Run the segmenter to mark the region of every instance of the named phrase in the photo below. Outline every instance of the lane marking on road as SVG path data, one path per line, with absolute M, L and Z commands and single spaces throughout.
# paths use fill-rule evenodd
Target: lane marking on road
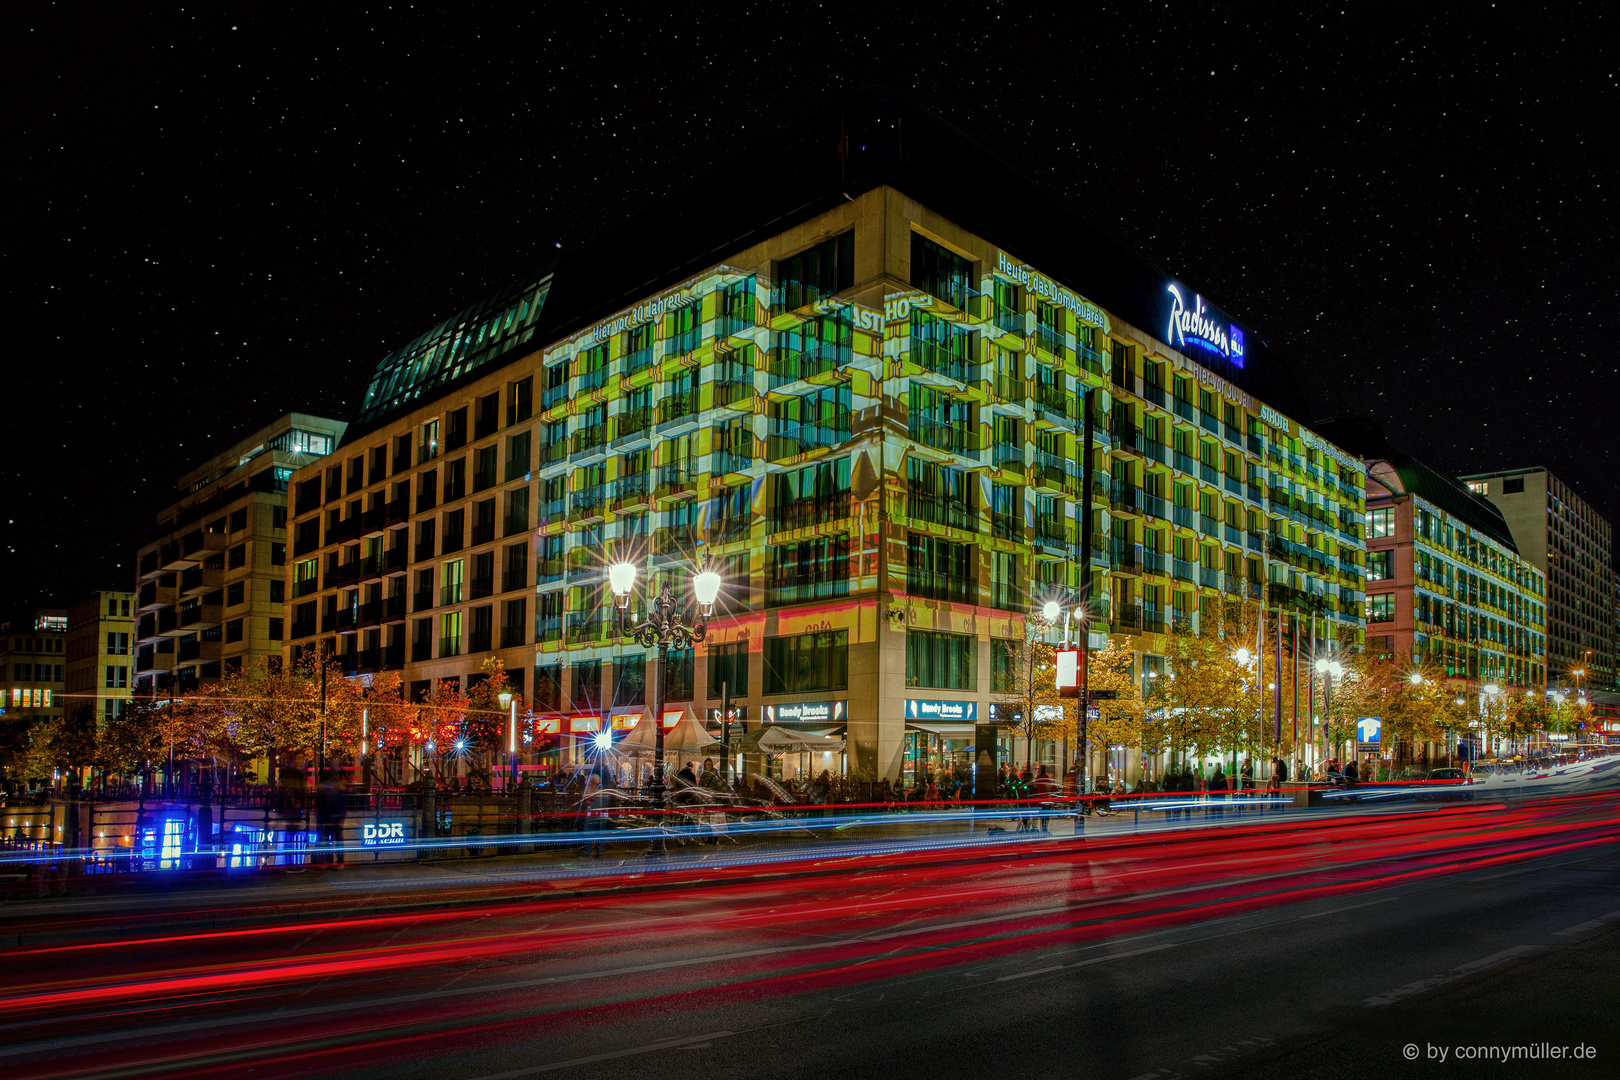
M 1608 922 L 1620 918 L 1620 909 L 1597 917 L 1593 919 L 1553 933 L 1555 937 L 1570 936 L 1600 928 Z
M 1538 945 L 1520 945 L 1459 966 L 1445 974 L 1416 981 L 1375 996 L 1364 999 L 1363 1004 L 1368 1007 L 1383 1007 L 1415 994 L 1423 992 L 1511 960 L 1542 951 L 1543 947 Z
M 1192 1071 L 1194 1075 L 1213 1066 L 1242 1057 L 1274 1044 L 1275 1040 L 1260 1036 L 1255 1036 L 1249 1039 L 1241 1040 L 1213 1051 L 1186 1059 L 1178 1064 L 1196 1066 Z M 1169 1068 L 1161 1068 L 1155 1071 L 1138 1075 L 1130 1080 L 1176 1080 L 1188 1074 Z
M 735 1033 L 729 1029 L 702 1034 L 664 1039 L 641 1046 L 577 1058 L 516 1070 L 481 1076 L 473 1080 L 509 1080 L 582 1065 L 675 1048 L 685 1048 L 690 1044 L 700 1043 L 731 1036 Z

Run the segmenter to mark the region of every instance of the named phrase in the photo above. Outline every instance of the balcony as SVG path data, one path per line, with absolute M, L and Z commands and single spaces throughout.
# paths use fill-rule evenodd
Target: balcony
M 845 412 L 829 418 L 797 424 L 779 424 L 767 440 L 767 459 L 772 462 L 778 462 L 822 448 L 840 445 L 850 437 L 851 413 Z
M 1024 380 L 1019 376 L 1003 371 L 997 371 L 992 379 L 992 393 L 995 401 L 1011 404 L 1021 404 L 1026 398 L 1026 388 Z
M 382 621 L 386 623 L 398 623 L 404 620 L 406 613 L 406 597 L 401 593 L 387 598 L 383 601 Z
M 770 385 L 772 389 L 791 383 L 808 379 L 829 372 L 849 363 L 852 358 L 851 347 L 847 344 L 819 343 L 814 346 L 800 351 L 788 351 L 780 348 L 772 350 L 768 366 Z
M 1194 421 L 1195 417 L 1195 408 L 1192 402 L 1178 397 L 1174 399 L 1174 411 L 1177 417 L 1190 422 Z
M 716 408 L 726 407 L 741 402 L 751 402 L 755 394 L 752 372 L 748 372 L 746 378 L 740 377 L 718 380 L 713 383 L 713 401 Z
M 819 601 L 847 596 L 849 588 L 847 576 L 831 580 L 819 580 L 784 582 L 777 578 L 769 577 L 766 589 L 766 603 L 772 606 Z
M 1140 546 L 1125 540 L 1114 538 L 1111 543 L 1110 560 L 1113 570 L 1117 573 L 1133 575 L 1139 573 L 1139 560 Z
M 1023 541 L 1023 519 L 1021 515 L 1012 512 L 992 511 L 990 516 L 991 520 L 991 533 L 993 537 L 1011 541 Z
M 1052 356 L 1060 360 L 1064 357 L 1065 343 L 1065 335 L 1056 328 L 1043 323 L 1037 323 L 1034 342 L 1038 347 Z
M 1224 529 L 1224 541 L 1228 544 L 1237 547 L 1243 547 L 1245 544 L 1245 535 L 1242 529 L 1236 527 L 1231 524 L 1227 524 Z
M 713 451 L 711 462 L 711 473 L 718 476 L 743 472 L 751 469 L 754 463 L 752 449 L 753 439 L 747 438 L 748 452 L 732 449 L 717 449 Z
M 421 663 L 432 659 L 432 646 L 431 641 L 419 641 L 412 642 L 411 649 L 411 662 L 416 663 Z
M 1178 580 L 1190 582 L 1195 580 L 1195 564 L 1190 561 L 1179 558 L 1172 558 L 1172 576 Z
M 658 424 L 660 431 L 685 423 L 694 421 L 700 411 L 700 395 L 697 387 L 693 387 L 687 392 L 663 398 L 658 402 Z
M 652 539 L 652 553 L 657 556 L 681 556 L 691 553 L 697 545 L 697 537 L 690 526 L 681 525 L 655 530 Z
M 580 645 L 598 643 L 608 639 L 608 619 L 603 611 L 593 612 L 572 612 L 567 615 L 567 629 L 566 640 L 569 645 Z
M 654 494 L 657 499 L 673 498 L 693 494 L 695 490 L 696 473 L 689 463 L 680 462 L 657 467 L 656 472 L 656 486 Z
M 923 492 L 911 491 L 908 496 L 908 516 L 914 523 L 923 523 L 977 533 L 979 527 L 978 514 L 971 504 L 958 499 Z
M 222 643 L 218 641 L 189 640 L 178 642 L 176 656 L 178 662 L 218 662 L 222 654 Z
M 1138 505 L 1138 497 L 1140 490 L 1131 484 L 1117 480 L 1110 482 L 1109 491 L 1109 500 L 1112 513 L 1134 515 L 1139 512 Z
M 317 632 L 317 623 L 313 620 L 307 621 L 295 621 L 291 624 L 289 636 L 292 640 L 302 639 L 315 636 Z
M 616 432 L 615 445 L 634 439 L 646 438 L 651 424 L 652 410 L 649 405 L 623 411 L 616 417 Z
M 560 582 L 565 579 L 567 571 L 565 560 L 561 558 L 541 558 L 536 561 L 536 585 Z
M 410 515 L 409 497 L 401 497 L 385 504 L 383 508 L 383 516 L 387 524 L 397 524 L 407 521 Z
M 1220 520 L 1214 516 L 1200 513 L 1199 518 L 1199 531 L 1206 536 L 1218 537 L 1221 526 Z
M 380 626 L 382 621 L 382 613 L 383 603 L 380 599 L 360 604 L 358 612 L 357 626 L 362 628 Z
M 1162 385 L 1144 382 L 1142 388 L 1142 395 L 1145 400 L 1161 408 L 1165 407 L 1165 391 Z
M 602 517 L 604 510 L 606 489 L 604 484 L 596 484 L 571 493 L 569 500 L 569 521 L 575 521 Z
M 1142 511 L 1148 516 L 1161 520 L 1169 520 L 1169 514 L 1165 500 L 1162 496 L 1150 494 L 1145 491 L 1139 491 L 1138 497 Z
M 1167 559 L 1164 553 L 1140 545 L 1137 553 L 1140 567 L 1144 573 L 1163 574 L 1167 573 Z
M 561 641 L 563 636 L 563 622 L 561 616 L 545 616 L 535 618 L 535 644 L 540 644 Z
M 1214 414 L 1200 409 L 1199 414 L 1199 422 L 1202 428 L 1214 434 L 1219 434 L 1221 429 L 1220 419 Z
M 1122 453 L 1139 456 L 1142 452 L 1143 439 L 1141 430 L 1133 424 L 1127 423 L 1113 423 L 1110 432 L 1116 443 L 1115 449 Z
M 311 595 L 319 591 L 319 583 L 318 578 L 313 577 L 295 581 L 293 585 L 293 595 L 295 599 Z
M 434 593 L 432 589 L 420 590 L 413 592 L 412 611 L 417 613 L 429 610 L 434 607 Z
M 224 584 L 224 570 L 219 568 L 209 568 L 195 565 L 180 572 L 179 579 L 179 590 L 182 597 L 221 589 Z
M 592 370 L 578 373 L 577 378 L 578 393 L 585 394 L 592 390 L 599 389 L 606 385 L 607 375 L 607 367 L 603 365 Z
M 1142 611 L 1140 606 L 1135 602 L 1112 605 L 1112 623 L 1117 631 L 1128 634 L 1140 634 L 1142 630 Z
M 1039 418 L 1058 426 L 1068 426 L 1070 421 L 1070 396 L 1062 385 L 1037 381 L 1035 391 L 1035 407 Z
M 1037 486 L 1055 490 L 1064 490 L 1073 475 L 1073 463 L 1058 455 L 1046 450 L 1037 450 L 1030 477 Z
M 1021 442 L 995 443 L 992 453 L 992 460 L 997 467 L 1022 471 L 1024 464 L 1024 448 Z
M 709 543 L 719 545 L 747 539 L 751 529 L 751 521 L 747 516 L 737 515 L 735 516 L 711 517 L 709 532 Z
M 908 423 L 908 438 L 923 445 L 950 453 L 970 456 L 977 455 L 981 447 L 980 434 L 976 425 L 970 425 L 966 421 L 956 424 L 942 422 L 926 416 L 911 416 Z
M 1221 573 L 1216 567 L 1199 566 L 1199 582 L 1202 587 L 1220 589 L 1220 584 Z
M 607 446 L 607 424 L 596 424 L 576 431 L 570 438 L 570 454 L 578 456 L 602 451 Z
M 979 365 L 969 358 L 955 353 L 933 342 L 925 341 L 912 337 L 909 356 L 910 361 L 927 371 L 940 375 L 957 383 L 967 384 L 979 382 Z
M 492 645 L 492 631 L 488 629 L 479 630 L 475 629 L 468 635 L 468 655 L 491 651 Z

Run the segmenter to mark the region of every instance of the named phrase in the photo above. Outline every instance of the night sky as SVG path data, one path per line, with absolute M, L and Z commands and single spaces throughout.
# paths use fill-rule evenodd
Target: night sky
M 1620 374 L 1607 325 L 1617 298 L 1615 14 L 1601 3 L 1547 6 L 1353 4 L 1279 16 L 1279 5 L 1101 5 L 1059 21 L 1034 4 L 927 5 L 906 16 L 891 5 L 713 4 L 623 8 L 598 2 L 527 16 L 490 12 L 477 23 L 412 7 L 179 9 L 157 14 L 20 5 L 4 15 L 10 48 L 9 210 L 3 254 L 12 339 L 3 369 L 6 436 L 0 612 L 13 618 L 133 581 L 133 558 L 182 472 L 291 408 L 350 419 L 376 361 L 434 323 L 639 209 L 844 88 L 880 82 L 913 96 L 1243 321 L 1293 362 L 1317 416 L 1376 415 L 1397 444 L 1451 472 L 1546 463 L 1613 521 L 1620 519 L 1614 417 Z

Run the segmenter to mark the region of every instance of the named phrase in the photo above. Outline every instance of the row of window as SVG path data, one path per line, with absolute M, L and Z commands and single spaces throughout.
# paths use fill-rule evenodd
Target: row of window
M 64 665 L 16 663 L 12 665 L 13 680 L 45 682 L 49 681 L 60 682 L 64 681 Z

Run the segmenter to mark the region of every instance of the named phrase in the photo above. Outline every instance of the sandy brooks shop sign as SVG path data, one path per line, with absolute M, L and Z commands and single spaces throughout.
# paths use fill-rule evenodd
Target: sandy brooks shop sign
M 970 722 L 977 720 L 977 702 L 937 700 L 906 699 L 906 719 L 922 720 Z

